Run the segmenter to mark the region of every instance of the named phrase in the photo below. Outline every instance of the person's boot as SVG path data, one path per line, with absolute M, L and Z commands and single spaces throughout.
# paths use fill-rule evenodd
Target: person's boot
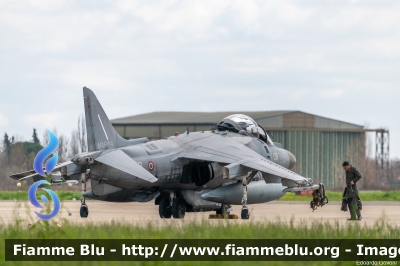
M 357 213 L 356 207 L 354 203 L 354 201 L 351 201 L 349 205 L 349 210 L 351 215 L 350 219 L 347 220 L 357 220 L 356 215 L 356 211 Z
M 347 212 L 348 210 L 347 206 L 347 202 L 344 198 L 342 201 L 341 211 Z
M 357 220 L 356 215 L 355 216 L 354 212 L 350 211 L 351 215 L 351 217 L 347 220 L 351 221 L 349 220 L 355 220 L 353 221 Z
M 357 211 L 357 220 L 361 221 L 362 219 L 361 213 L 359 209 Z

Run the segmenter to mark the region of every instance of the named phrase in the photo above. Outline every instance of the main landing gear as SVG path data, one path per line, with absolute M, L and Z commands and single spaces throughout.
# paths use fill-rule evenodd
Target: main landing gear
M 85 202 L 85 198 L 83 195 L 86 191 L 86 184 L 88 177 L 87 173 L 86 172 L 81 174 L 82 190 L 81 205 L 80 210 L 80 214 L 81 218 L 87 218 L 89 214 L 89 210 L 88 207 Z
M 178 197 L 175 192 L 171 192 L 169 196 L 167 195 L 163 195 L 159 196 L 163 198 L 160 199 L 159 206 L 159 214 L 161 218 L 171 218 L 171 216 L 176 219 L 180 219 L 184 218 L 186 211 L 186 203 L 182 198 Z

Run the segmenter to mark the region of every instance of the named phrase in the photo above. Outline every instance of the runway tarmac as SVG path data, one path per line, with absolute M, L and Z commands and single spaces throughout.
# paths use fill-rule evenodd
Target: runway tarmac
M 150 223 L 154 225 L 169 225 L 172 223 L 180 223 L 184 224 L 191 221 L 196 221 L 209 220 L 209 215 L 214 212 L 196 213 L 186 213 L 184 220 L 176 219 L 160 219 L 158 212 L 158 206 L 154 206 L 154 202 L 144 203 L 114 203 L 94 201 L 86 201 L 89 208 L 89 217 L 85 219 L 80 218 L 79 213 L 80 201 L 63 201 L 61 204 L 62 210 L 54 220 L 60 221 L 64 219 L 74 223 L 84 224 L 117 221 L 128 223 L 143 225 Z M 332 202 L 325 206 L 313 212 L 309 206 L 308 202 L 286 202 L 276 201 L 264 204 L 250 205 L 251 215 L 250 220 L 230 220 L 231 223 L 245 223 L 275 221 L 289 221 L 293 219 L 295 224 L 309 224 L 314 221 L 346 223 L 350 213 L 340 211 L 340 202 Z M 362 214 L 363 218 L 362 225 L 372 225 L 378 220 L 384 217 L 387 222 L 400 226 L 400 202 L 364 202 Z M 21 219 L 24 224 L 35 223 L 38 219 L 33 211 L 39 211 L 27 201 L 0 201 L 0 225 L 12 223 L 17 219 Z M 240 216 L 241 206 L 233 206 L 233 214 Z M 219 220 L 211 220 L 215 223 L 223 222 Z

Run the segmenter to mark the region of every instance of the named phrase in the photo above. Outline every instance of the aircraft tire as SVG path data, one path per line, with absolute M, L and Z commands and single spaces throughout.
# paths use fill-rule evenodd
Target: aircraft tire
M 87 218 L 89 214 L 88 206 L 86 205 L 81 205 L 80 212 L 81 219 L 82 218 Z
M 172 210 L 173 217 L 177 219 L 181 219 L 184 218 L 186 211 L 186 202 L 183 200 L 179 198 L 175 198 L 173 201 Z
M 249 219 L 250 215 L 250 213 L 248 209 L 242 209 L 241 214 L 241 218 L 243 219 L 247 219 L 245 220 Z
M 171 218 L 172 212 L 170 204 L 169 197 L 165 196 L 161 198 L 159 206 L 159 214 L 161 218 Z

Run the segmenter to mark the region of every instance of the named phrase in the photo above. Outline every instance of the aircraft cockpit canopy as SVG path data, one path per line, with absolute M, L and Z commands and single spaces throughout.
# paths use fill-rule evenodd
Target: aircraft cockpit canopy
M 261 139 L 269 145 L 273 145 L 273 142 L 263 128 L 256 123 L 252 118 L 246 115 L 240 114 L 234 114 L 225 118 L 217 124 L 217 129 L 221 131 L 227 131 L 252 136 Z

